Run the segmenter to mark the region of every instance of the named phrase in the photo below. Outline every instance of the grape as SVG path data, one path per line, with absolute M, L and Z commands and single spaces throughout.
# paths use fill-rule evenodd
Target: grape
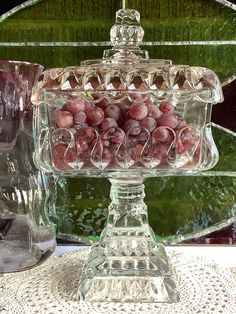
M 105 118 L 102 122 L 100 126 L 102 131 L 104 131 L 108 130 L 112 128 L 116 128 L 117 127 L 117 123 L 114 119 L 110 118 Z
M 169 113 L 163 113 L 157 120 L 157 125 L 161 126 L 165 126 L 173 129 L 177 127 L 178 123 L 178 121 L 176 117 L 176 116 L 173 115 Z
M 134 155 L 134 157 L 132 153 L 132 155 L 133 159 L 137 161 L 140 159 L 143 149 L 143 145 L 141 144 L 136 144 L 133 151 Z
M 110 144 L 109 146 L 109 150 L 112 155 L 114 156 L 117 152 L 120 146 L 120 144 L 116 143 L 118 144 L 113 143 L 115 144 Z
M 104 113 L 105 111 L 105 117 L 114 119 L 116 121 L 119 119 L 121 112 L 120 108 L 118 106 L 114 105 L 110 105 L 105 109 Z
M 52 146 L 52 160 L 55 168 L 57 168 L 59 170 L 64 170 L 66 169 L 66 165 L 64 161 L 64 154 L 66 150 L 67 146 L 66 144 L 57 144 L 59 145 Z
M 186 129 L 181 132 L 181 140 L 186 150 L 191 149 L 195 144 L 195 139 L 190 130 L 188 129 Z
M 141 126 L 142 127 L 146 129 L 150 132 L 152 132 L 156 127 L 156 123 L 155 119 L 154 119 L 151 117 L 147 117 L 143 119 L 140 124 Z
M 158 144 L 160 145 L 155 145 L 153 149 L 153 154 L 154 158 L 155 158 L 161 161 L 161 162 L 165 161 L 165 159 L 167 155 L 168 150 L 170 146 L 165 144 Z
M 94 100 L 99 100 L 102 96 L 102 94 L 100 93 L 92 93 L 91 96 Z
M 109 107 L 109 104 L 107 99 L 103 99 L 103 100 L 97 103 L 96 102 L 96 106 L 97 106 L 104 110 Z
M 120 131 L 118 130 L 114 132 L 111 138 L 111 142 L 115 144 L 121 144 L 123 142 L 124 138 L 124 132 L 120 130 Z
M 185 152 L 185 148 L 181 140 L 179 139 L 176 144 L 176 152 L 179 154 L 183 154 Z
M 85 109 L 85 101 L 80 97 L 71 97 L 68 101 L 63 107 L 63 110 L 69 111 L 72 115 L 77 112 L 86 110 Z
M 153 102 L 151 98 L 146 98 L 148 99 L 145 99 L 144 103 L 148 106 L 153 105 Z
M 148 112 L 147 106 L 143 103 L 141 104 L 137 104 L 135 103 L 131 105 L 129 109 L 129 113 L 130 117 L 136 120 L 141 120 L 145 118 L 147 116 Z
M 150 105 L 146 108 L 148 108 L 148 116 L 154 118 L 154 119 L 158 119 L 162 114 L 162 113 L 156 105 Z
M 69 128 L 66 130 L 62 130 L 62 134 L 63 138 L 65 141 L 69 141 L 72 140 L 77 131 L 76 130 L 75 128 Z
M 134 100 L 138 102 L 143 102 L 143 94 L 139 92 L 132 92 L 134 93 L 129 93 L 129 99 L 130 97 L 132 101 Z
M 104 147 L 102 157 L 103 161 L 107 163 L 108 166 L 111 162 L 112 160 L 112 158 L 113 158 L 111 153 L 108 148 Z
M 86 116 L 85 112 L 81 111 L 80 112 L 76 112 L 73 116 L 73 120 L 76 128 L 85 127 L 87 125 L 86 122 Z
M 56 123 L 59 128 L 70 128 L 73 124 L 73 117 L 71 113 L 67 111 L 63 111 L 59 110 L 58 112 L 57 110 L 56 117 Z
M 96 135 L 94 130 L 90 128 L 83 128 L 79 130 L 76 135 L 76 142 L 77 150 L 78 154 L 80 154 L 86 151 L 93 143 L 95 139 Z
M 138 121 L 131 119 L 130 119 L 126 121 L 124 125 L 124 129 L 127 134 L 129 131 L 129 135 L 135 135 L 139 134 L 141 130 L 140 123 Z
M 88 102 L 86 101 L 85 104 L 85 111 L 94 107 L 96 106 L 93 104 L 94 103 Z
M 152 133 L 152 139 L 153 143 L 157 142 L 161 142 L 164 143 L 168 141 L 169 141 L 170 137 L 170 134 L 167 128 L 163 126 L 164 127 L 159 127 L 155 129 Z
M 87 122 L 90 126 L 94 126 L 98 125 L 103 121 L 104 117 L 104 113 L 102 109 L 99 107 L 95 106 L 90 108 L 85 111 L 87 118 Z
M 68 169 L 68 167 L 67 163 L 71 162 L 72 160 L 76 158 L 76 150 L 75 152 L 74 148 L 67 148 L 69 147 L 65 144 L 59 144 L 52 147 L 52 158 L 55 169 L 56 168 L 59 170 L 64 170 Z
M 173 113 L 174 111 L 174 107 L 170 102 L 166 101 L 162 102 L 161 102 L 159 106 L 160 111 L 164 113 Z

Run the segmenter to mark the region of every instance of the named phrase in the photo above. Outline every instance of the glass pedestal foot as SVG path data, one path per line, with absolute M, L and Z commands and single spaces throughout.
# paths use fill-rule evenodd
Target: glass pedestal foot
M 78 298 L 82 300 L 94 302 L 108 301 L 123 302 L 177 302 L 179 298 L 169 261 L 165 252 L 163 245 L 156 243 L 152 230 L 148 224 L 147 213 L 147 207 L 143 201 L 144 195 L 144 187 L 142 180 L 112 179 L 111 196 L 112 202 L 109 208 L 108 222 L 106 227 L 101 236 L 101 240 L 98 244 L 94 244 L 84 265 L 79 285 Z

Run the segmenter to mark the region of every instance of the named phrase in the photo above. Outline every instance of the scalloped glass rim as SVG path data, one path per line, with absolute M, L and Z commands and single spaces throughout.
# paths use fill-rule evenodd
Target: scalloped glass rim
M 49 69 L 43 72 L 39 78 L 38 82 L 34 88 L 32 100 L 35 105 L 37 105 L 42 93 L 46 91 L 81 92 L 101 92 L 105 91 L 110 92 L 138 92 L 143 93 L 148 92 L 167 93 L 179 93 L 178 98 L 184 93 L 195 93 L 199 95 L 199 93 L 208 91 L 213 94 L 206 97 L 200 97 L 200 100 L 204 102 L 218 103 L 223 101 L 223 95 L 220 82 L 216 74 L 212 71 L 206 68 L 201 67 L 179 66 L 165 66 L 157 67 L 155 63 L 141 63 L 128 66 L 122 63 L 114 65 L 101 63 L 100 65 L 73 67 Z

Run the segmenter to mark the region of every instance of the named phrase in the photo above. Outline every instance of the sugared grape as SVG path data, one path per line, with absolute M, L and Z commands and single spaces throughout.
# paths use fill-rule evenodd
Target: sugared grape
M 99 107 L 95 106 L 90 108 L 85 111 L 87 118 L 86 120 L 87 122 L 90 126 L 94 126 L 98 125 L 103 121 L 104 117 L 104 111 Z
M 147 106 L 143 103 L 139 104 L 135 103 L 131 105 L 129 109 L 129 114 L 132 119 L 137 120 L 141 120 L 145 118 L 147 116 L 148 112 Z
M 84 127 L 87 126 L 86 121 L 86 116 L 85 112 L 81 111 L 80 112 L 76 112 L 73 116 L 73 120 L 76 128 Z
M 104 113 L 105 111 L 105 117 L 114 119 L 116 121 L 119 119 L 121 112 L 120 108 L 116 105 L 110 105 L 105 109 Z
M 140 123 L 141 127 L 146 129 L 150 132 L 152 132 L 156 127 L 156 123 L 155 119 L 154 119 L 151 117 L 147 117 L 143 119 L 143 121 L 142 119 Z
M 160 111 L 163 113 L 173 113 L 174 111 L 174 107 L 170 102 L 166 101 L 162 102 L 161 102 L 159 106 Z
M 63 106 L 63 110 L 69 111 L 72 115 L 77 112 L 86 110 L 85 109 L 85 100 L 80 97 L 71 97 L 65 105 Z
M 153 118 L 154 119 L 158 119 L 162 114 L 162 113 L 156 105 L 150 105 L 146 108 L 148 108 L 148 116 Z
M 177 127 L 178 123 L 178 119 L 173 114 L 167 113 L 163 113 L 157 120 L 157 122 L 156 120 L 158 126 L 164 126 L 174 129 Z
M 138 121 L 131 119 L 130 119 L 126 121 L 124 125 L 124 131 L 127 133 L 125 134 L 129 133 L 129 135 L 135 135 L 139 134 L 141 130 L 140 123 Z
M 63 111 L 59 110 L 58 112 L 57 110 L 56 117 L 56 123 L 59 128 L 70 128 L 73 124 L 73 117 L 71 113 L 67 111 Z

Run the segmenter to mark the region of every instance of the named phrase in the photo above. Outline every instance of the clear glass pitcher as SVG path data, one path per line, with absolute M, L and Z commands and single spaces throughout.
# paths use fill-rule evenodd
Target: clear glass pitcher
M 24 62 L 12 61 L 0 61 L 0 273 L 24 270 L 34 266 L 41 262 L 53 252 L 55 245 L 55 233 L 54 226 L 49 223 L 49 216 L 53 210 L 52 193 L 48 191 L 53 191 L 53 182 L 51 177 L 46 176 L 35 168 L 32 157 L 34 147 L 34 143 L 32 131 L 32 107 L 30 99 L 31 95 L 31 91 L 34 83 L 43 69 L 41 65 Z

